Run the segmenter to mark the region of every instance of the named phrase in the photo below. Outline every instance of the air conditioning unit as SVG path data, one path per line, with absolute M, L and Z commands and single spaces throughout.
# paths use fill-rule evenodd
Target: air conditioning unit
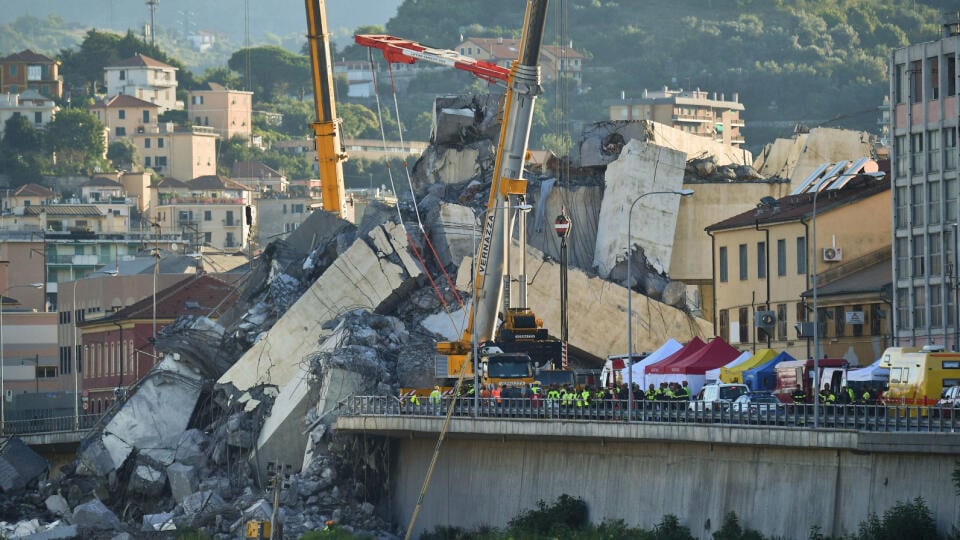
M 838 247 L 827 247 L 823 248 L 822 255 L 823 261 L 828 262 L 838 262 L 842 260 L 842 249 Z

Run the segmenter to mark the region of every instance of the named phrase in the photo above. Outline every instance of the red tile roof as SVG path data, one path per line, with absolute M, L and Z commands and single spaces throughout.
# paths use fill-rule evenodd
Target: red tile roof
M 135 56 L 122 60 L 111 66 L 107 66 L 108 68 L 117 67 L 150 67 L 161 68 L 178 69 L 173 66 L 147 56 L 138 53 Z
M 186 278 L 163 290 L 157 292 L 156 309 L 158 318 L 171 319 L 184 315 L 208 316 L 218 308 L 223 308 L 236 300 L 239 293 L 235 287 L 208 274 L 198 274 Z M 105 319 L 129 320 L 134 319 L 153 319 L 153 299 L 152 295 L 114 313 Z
M 159 109 L 159 105 L 150 102 L 136 97 L 125 94 L 121 94 L 105 100 L 99 100 L 94 106 L 94 108 L 124 108 L 147 107 Z
M 56 61 L 42 54 L 37 53 L 29 49 L 13 54 L 6 57 L 0 58 L 0 62 L 11 63 L 15 62 L 32 63 L 44 63 L 49 64 L 56 63 Z
M 217 175 L 206 175 L 195 178 L 187 183 L 187 187 L 194 190 L 199 189 L 214 190 L 221 189 L 225 189 L 243 191 L 252 191 L 252 189 L 231 179 Z
M 487 51 L 494 57 L 498 59 L 505 59 L 514 60 L 518 57 L 520 46 L 520 40 L 509 38 L 493 38 L 469 37 L 464 41 L 470 41 L 477 44 Z M 584 58 L 584 56 L 573 49 L 569 47 L 563 48 L 553 45 L 544 45 L 542 49 L 555 57 L 560 58 L 562 52 L 564 57 L 569 58 Z
M 18 188 L 14 193 L 14 197 L 35 197 L 37 196 L 47 198 L 52 198 L 57 194 L 52 190 L 40 185 L 29 183 L 31 184 L 26 184 Z

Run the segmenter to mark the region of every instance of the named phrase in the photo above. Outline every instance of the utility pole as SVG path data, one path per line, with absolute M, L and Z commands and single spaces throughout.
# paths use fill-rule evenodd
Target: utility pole
M 151 44 L 155 45 L 156 27 L 155 23 L 155 19 L 156 9 L 159 4 L 159 0 L 146 0 L 146 4 L 149 8 L 150 12 L 150 32 Z

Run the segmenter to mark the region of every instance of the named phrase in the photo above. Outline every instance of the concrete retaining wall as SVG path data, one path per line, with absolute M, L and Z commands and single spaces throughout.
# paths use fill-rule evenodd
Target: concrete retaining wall
M 471 527 L 480 525 L 503 526 L 520 512 L 535 506 L 538 500 L 553 502 L 561 493 L 581 497 L 589 504 L 591 520 L 622 519 L 634 526 L 652 527 L 666 514 L 675 514 L 698 538 L 711 539 L 727 512 L 735 511 L 744 525 L 780 538 L 807 539 L 811 526 L 818 525 L 826 535 L 853 532 L 870 511 L 880 515 L 898 502 L 923 496 L 943 533 L 960 520 L 960 508 L 950 479 L 957 455 L 872 452 L 839 448 L 804 448 L 692 442 L 533 439 L 508 437 L 500 439 L 446 439 L 417 523 L 417 534 L 443 524 Z M 400 438 L 395 441 L 393 480 L 394 520 L 405 528 L 412 514 L 436 440 L 430 437 Z

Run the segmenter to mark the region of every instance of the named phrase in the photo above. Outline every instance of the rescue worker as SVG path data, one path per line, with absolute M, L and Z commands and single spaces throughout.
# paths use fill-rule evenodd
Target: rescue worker
M 855 402 L 855 394 L 852 388 L 847 387 L 843 387 L 846 389 L 847 398 L 847 402 L 851 404 Z
M 491 391 L 491 395 L 495 404 L 499 407 L 502 403 L 502 392 L 505 385 L 501 384 L 500 386 L 493 385 L 493 387 Z
M 429 396 L 429 401 L 432 411 L 436 414 L 440 414 L 440 408 L 442 396 L 439 386 L 435 386 L 431 392 Z
M 792 393 L 792 397 L 794 404 L 801 404 L 805 402 L 806 398 L 805 394 L 801 386 L 797 385 Z
M 690 399 L 690 392 L 687 380 L 683 380 L 678 393 L 678 399 L 685 400 L 685 401 Z
M 335 521 L 333 520 L 327 520 L 326 519 L 325 524 L 323 531 L 331 531 L 335 530 Z
M 415 392 L 410 395 L 409 400 L 411 407 L 412 408 L 416 408 L 414 409 L 419 410 L 421 404 L 419 398 Z
M 590 387 L 586 385 L 581 391 L 581 399 L 583 407 L 587 407 L 590 405 L 591 393 Z

